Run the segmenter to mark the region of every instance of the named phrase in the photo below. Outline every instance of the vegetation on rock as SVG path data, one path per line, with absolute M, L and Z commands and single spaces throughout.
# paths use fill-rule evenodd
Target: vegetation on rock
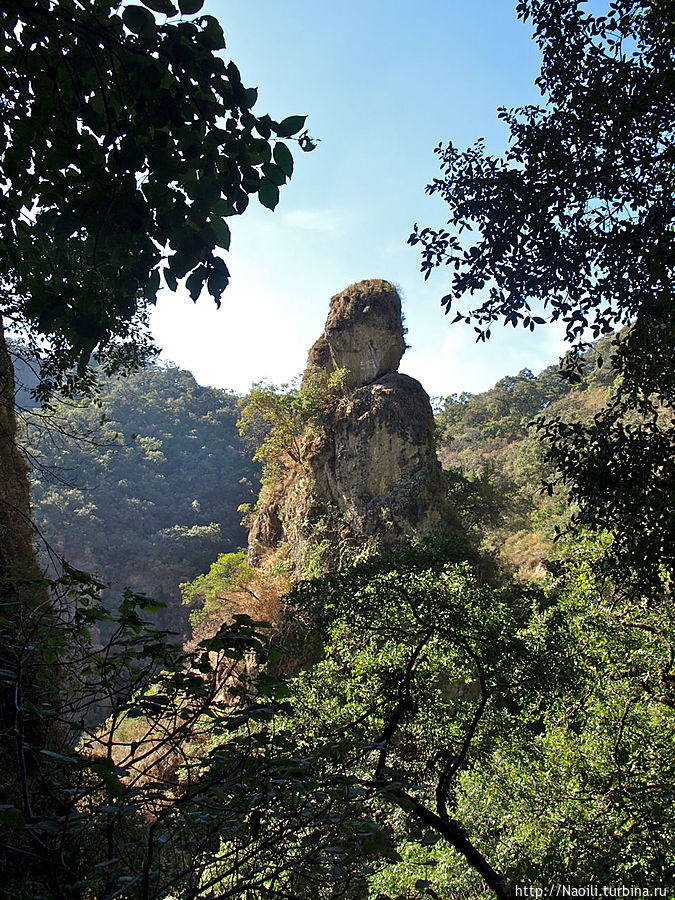
M 268 459 L 266 482 L 250 522 L 249 551 L 251 562 L 260 563 L 284 544 L 302 571 L 311 559 L 318 563 L 317 544 L 326 552 L 322 566 L 339 564 L 349 546 L 353 557 L 365 548 L 394 549 L 416 535 L 422 537 L 455 525 L 445 502 L 443 481 L 435 450 L 430 399 L 418 381 L 396 371 L 405 348 L 400 296 L 388 281 L 371 279 L 353 285 L 332 297 L 324 332 L 311 349 L 300 389 L 278 393 L 258 386 L 244 410 L 242 427 L 265 421 L 271 426 L 257 453 Z
M 329 373 L 324 370 L 310 366 L 300 385 L 296 384 L 278 386 L 261 383 L 253 385 L 250 392 L 238 402 L 241 409 L 237 425 L 240 434 L 248 440 L 255 448 L 253 459 L 263 465 L 262 478 L 263 484 L 277 481 L 285 468 L 302 461 L 301 437 L 308 428 L 320 429 L 324 425 L 331 410 L 340 397 L 344 396 L 346 370 L 341 368 Z

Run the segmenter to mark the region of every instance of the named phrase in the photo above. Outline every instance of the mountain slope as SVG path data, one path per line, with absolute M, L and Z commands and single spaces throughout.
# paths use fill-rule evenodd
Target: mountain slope
M 586 375 L 579 383 L 571 384 L 560 377 L 557 366 L 551 366 L 536 376 L 528 369 L 502 379 L 490 390 L 477 394 L 456 394 L 446 398 L 442 409 L 437 415 L 437 450 L 448 479 L 450 495 L 466 528 L 472 531 L 484 550 L 492 551 L 524 577 L 540 574 L 541 561 L 550 551 L 556 525 L 562 526 L 569 520 L 570 511 L 561 492 L 542 493 L 542 482 L 552 475 L 534 421 L 539 417 L 551 418 L 559 416 L 566 421 L 584 421 L 592 418 L 603 406 L 616 376 L 610 365 L 596 366 L 596 359 L 608 357 L 610 337 L 599 342 L 586 358 Z
M 219 552 L 237 549 L 246 541 L 237 506 L 251 499 L 251 485 L 257 481 L 257 469 L 234 427 L 238 416 L 237 397 L 227 392 L 199 386 L 190 373 L 173 367 L 152 366 L 127 378 L 103 383 L 100 399 L 77 404 L 59 403 L 47 420 L 30 418 L 27 430 L 29 456 L 33 467 L 33 518 L 52 551 L 72 565 L 94 573 L 117 589 L 128 586 L 156 597 L 171 606 L 167 623 L 176 626 L 183 617 L 175 614 L 181 600 L 177 585 L 204 570 Z

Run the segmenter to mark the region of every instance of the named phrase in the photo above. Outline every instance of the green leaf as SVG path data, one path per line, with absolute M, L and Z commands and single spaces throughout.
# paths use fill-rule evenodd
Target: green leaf
M 316 147 L 316 143 L 310 138 L 306 131 L 298 137 L 298 143 L 300 147 L 303 152 L 309 152 L 313 151 Z
M 258 191 L 258 197 L 261 204 L 270 210 L 274 210 L 279 202 L 279 190 L 277 186 L 273 184 L 270 180 L 262 177 Z
M 178 9 L 168 0 L 142 0 L 143 4 L 155 12 L 169 16 L 177 15 Z
M 287 698 L 291 696 L 291 690 L 289 686 L 285 683 L 281 683 L 275 686 L 274 693 L 276 699 L 282 699 Z
M 257 120 L 255 127 L 259 134 L 266 140 L 270 138 L 272 121 L 269 115 L 265 115 Z
M 137 599 L 139 608 L 150 613 L 155 613 L 162 609 L 166 608 L 166 604 L 163 602 L 150 597 L 139 595 Z
M 152 36 L 156 31 L 156 26 L 153 14 L 143 7 L 139 6 L 126 6 L 122 14 L 123 23 L 131 32 L 140 36 L 147 37 Z
M 433 846 L 438 843 L 441 839 L 440 835 L 434 832 L 427 832 L 424 836 L 422 842 L 422 846 Z
M 209 15 L 199 19 L 202 29 L 198 36 L 199 42 L 210 50 L 215 50 L 224 49 L 226 45 L 223 30 L 220 24 L 216 18 Z
M 205 274 L 203 265 L 196 268 L 187 279 L 186 283 L 186 287 L 190 294 L 192 300 L 195 302 L 199 299 L 203 285 L 204 274 Z
M 245 90 L 245 105 L 247 109 L 251 109 L 257 101 L 258 96 L 258 92 L 257 88 L 250 88 Z
M 267 163 L 262 166 L 262 171 L 265 177 L 269 179 L 273 184 L 279 186 L 285 183 L 286 179 L 286 176 L 279 166 L 273 163 Z
M 58 821 L 51 819 L 45 819 L 47 820 L 38 821 L 30 824 L 28 828 L 32 831 L 36 831 L 45 834 L 59 834 L 62 829 Z
M 208 290 L 218 307 L 220 304 L 220 297 L 229 282 L 229 271 L 224 263 L 220 258 L 216 257 L 214 262 L 214 266 L 208 278 Z
M 159 269 L 155 269 L 150 276 L 149 280 L 144 290 L 144 296 L 150 303 L 154 303 L 156 299 L 156 295 L 160 285 L 160 276 Z
M 243 726 L 249 723 L 251 717 L 247 715 L 237 715 L 222 722 L 221 727 L 228 731 L 234 731 Z
M 280 137 L 290 137 L 300 131 L 304 125 L 307 116 L 290 116 L 285 119 L 274 128 L 276 134 Z
M 93 762 L 90 767 L 93 772 L 101 777 L 109 794 L 114 797 L 120 797 L 124 792 L 124 786 L 114 770 L 114 765 L 110 759 L 106 758 L 101 758 Z
M 288 177 L 292 176 L 294 164 L 292 155 L 287 145 L 281 142 L 277 142 L 274 147 L 273 152 L 274 161 L 284 173 Z
M 229 200 L 217 199 L 211 204 L 212 216 L 224 217 L 236 215 L 237 211 L 234 206 Z
M 227 223 L 224 219 L 218 217 L 214 217 L 210 220 L 210 224 L 216 234 L 217 246 L 225 250 L 229 250 L 231 238 L 231 234 L 230 229 Z
M 48 758 L 67 763 L 72 765 L 76 764 L 80 761 L 76 758 L 66 756 L 53 751 L 43 749 L 39 752 Z
M 167 286 L 174 293 L 177 289 L 178 281 L 176 276 L 167 265 L 163 270 L 164 279 Z
M 235 200 L 235 208 L 237 214 L 242 214 L 246 209 L 249 203 L 249 199 L 246 193 L 242 191 L 240 191 Z
M 182 14 L 187 15 L 195 14 L 201 10 L 203 6 L 204 0 L 178 0 L 179 8 Z

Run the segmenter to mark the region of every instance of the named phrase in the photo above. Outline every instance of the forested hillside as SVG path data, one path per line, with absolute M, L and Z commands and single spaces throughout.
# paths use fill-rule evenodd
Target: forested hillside
M 32 466 L 34 520 L 50 552 L 111 585 L 116 595 L 127 586 L 167 603 L 170 611 L 162 616 L 167 625 L 183 622 L 178 585 L 204 572 L 219 553 L 230 553 L 247 543 L 238 506 L 251 501 L 258 491 L 259 467 L 251 461 L 251 448 L 243 442 L 235 426 L 240 412 L 235 395 L 198 385 L 191 374 L 173 367 L 149 366 L 125 379 L 102 380 L 96 401 L 61 401 L 46 414 L 25 416 L 27 450 Z M 448 396 L 436 417 L 438 454 L 446 473 L 449 500 L 472 542 L 527 576 L 540 572 L 539 564 L 551 549 L 554 526 L 567 522 L 567 506 L 559 491 L 552 498 L 540 491 L 547 471 L 543 450 L 533 422 L 540 413 L 575 420 L 591 417 L 601 408 L 614 375 L 609 365 L 597 370 L 589 354 L 589 373 L 580 384 L 568 384 L 553 366 L 536 376 L 527 370 L 504 379 L 485 393 Z M 19 366 L 22 383 L 30 384 L 30 370 Z M 21 404 L 31 403 L 25 390 L 19 393 Z
M 551 366 L 537 375 L 528 370 L 502 379 L 490 390 L 477 394 L 464 393 L 447 397 L 436 416 L 438 454 L 446 472 L 450 499 L 458 510 L 463 524 L 484 551 L 494 553 L 501 561 L 523 577 L 542 574 L 541 561 L 551 553 L 555 526 L 563 530 L 571 516 L 566 494 L 559 486 L 549 494 L 542 485 L 554 477 L 554 467 L 546 458 L 546 444 L 542 443 L 538 420 L 559 418 L 565 422 L 589 422 L 607 402 L 616 374 L 610 363 L 610 338 L 604 338 L 583 356 L 583 377 L 570 381 L 562 377 L 558 366 Z
M 47 415 L 26 417 L 28 451 L 32 464 L 34 518 L 50 550 L 74 566 L 93 573 L 118 590 L 128 586 L 169 604 L 163 621 L 184 624 L 178 585 L 205 571 L 219 553 L 230 553 L 247 543 L 238 507 L 251 501 L 258 489 L 259 469 L 235 427 L 240 411 L 234 394 L 199 386 L 190 374 L 175 368 L 152 365 L 126 379 L 103 381 L 97 402 L 62 401 Z M 555 526 L 563 528 L 569 520 L 569 507 L 560 488 L 550 497 L 541 487 L 552 471 L 534 421 L 541 415 L 572 421 L 588 421 L 602 408 L 616 375 L 608 361 L 599 369 L 595 362 L 599 354 L 609 359 L 609 339 L 604 339 L 585 357 L 585 375 L 579 384 L 562 379 L 556 365 L 535 376 L 528 370 L 501 380 L 488 392 L 448 396 L 436 416 L 438 454 L 445 471 L 449 501 L 471 543 L 523 577 L 542 574 L 541 563 L 552 550 Z M 27 386 L 31 383 L 30 371 L 24 365 L 18 370 Z M 25 390 L 19 393 L 22 404 L 31 403 Z
M 248 837 L 247 796 L 263 778 L 274 778 L 280 792 L 263 805 L 275 847 L 293 859 L 303 846 L 310 848 L 305 862 L 288 862 L 289 896 L 305 897 L 320 874 L 346 889 L 354 878 L 354 896 L 425 897 L 426 886 L 439 895 L 483 897 L 483 883 L 500 896 L 504 876 L 511 884 L 572 877 L 579 883 L 612 871 L 627 879 L 654 867 L 664 876 L 672 823 L 666 807 L 667 786 L 655 753 L 670 754 L 649 736 L 654 722 L 668 735 L 667 692 L 640 706 L 632 695 L 638 675 L 655 685 L 669 672 L 655 628 L 663 628 L 662 614 L 636 614 L 631 597 L 617 593 L 602 573 L 612 541 L 584 533 L 553 548 L 554 528 L 565 529 L 572 511 L 561 485 L 542 493 L 542 482 L 555 477 L 537 419 L 589 423 L 604 408 L 617 384 L 610 337 L 584 355 L 584 377 L 565 381 L 556 367 L 501 379 L 489 392 L 449 396 L 436 416 L 437 448 L 462 533 L 405 545 L 398 553 L 354 559 L 354 546 L 344 546 L 338 572 L 314 566 L 294 574 L 285 545 L 258 570 L 232 551 L 245 542 L 236 507 L 257 488 L 258 475 L 235 429 L 241 407 L 234 395 L 201 387 L 184 370 L 152 366 L 126 379 L 104 381 L 98 401 L 56 403 L 46 423 L 26 417 L 34 474 L 34 517 L 53 549 L 69 563 L 168 602 L 158 621 L 185 628 L 178 584 L 192 607 L 196 656 L 183 656 L 169 644 L 155 644 L 151 659 L 168 669 L 129 713 L 88 734 L 89 748 L 110 739 L 110 760 L 121 777 L 114 790 L 143 792 L 147 773 L 170 792 L 181 757 L 189 774 L 210 766 L 215 734 L 206 723 L 196 744 L 190 730 L 182 739 L 182 715 L 216 718 L 233 740 L 219 743 L 215 777 L 228 779 L 229 803 L 244 824 L 241 836 L 215 798 L 204 821 L 209 829 L 228 828 L 234 846 L 223 846 L 210 863 L 224 886 L 256 878 L 250 867 L 231 875 L 233 856 Z M 273 423 L 289 427 L 288 409 L 296 410 L 291 433 L 274 444 L 275 479 L 316 443 L 326 418 L 316 417 L 316 402 L 342 409 L 340 392 L 317 399 L 315 384 L 283 394 L 251 392 L 247 416 L 263 401 Z M 204 668 L 204 650 L 223 655 L 233 696 L 218 700 L 221 682 L 214 672 L 213 695 L 167 678 L 172 666 Z M 627 747 L 648 746 L 642 767 L 619 785 L 611 765 L 618 728 Z M 102 651 L 127 663 L 129 600 L 103 624 L 121 645 Z M 432 815 L 419 784 L 429 782 L 463 828 Z M 262 880 L 274 877 L 275 862 L 255 839 Z M 484 553 L 494 560 L 478 579 L 465 557 L 470 547 L 474 560 Z M 621 655 L 629 644 L 643 668 L 624 671 Z M 297 803 L 308 805 L 302 825 L 286 830 Z M 614 851 L 600 860 L 587 841 L 605 845 L 611 838 Z M 240 729 L 257 736 L 255 755 L 240 743 Z M 253 664 L 263 691 L 258 695 L 245 675 Z M 607 791 L 617 791 L 626 810 L 603 801 Z M 580 856 L 573 867 L 565 861 L 568 845 Z M 626 833 L 627 815 L 645 824 Z M 301 455 L 295 461 L 286 454 L 289 439 Z M 179 837 L 169 826 L 164 838 L 170 847 Z M 546 803 L 551 821 L 533 813 Z M 291 800 L 284 795 L 289 779 L 296 782 Z M 447 756 L 438 750 L 445 744 L 459 749 Z M 189 828 L 185 852 L 195 853 Z M 255 618 L 273 621 L 272 633 Z M 645 828 L 656 836 L 650 849 Z
M 257 488 L 258 470 L 235 428 L 238 415 L 237 397 L 227 392 L 199 386 L 190 373 L 175 368 L 151 365 L 127 378 L 103 380 L 97 400 L 56 402 L 47 414 L 26 416 L 27 450 L 33 469 L 32 497 L 34 520 L 50 552 L 111 585 L 117 595 L 127 586 L 168 604 L 164 624 L 181 624 L 179 583 L 194 578 L 221 552 L 237 549 L 246 541 L 238 506 L 249 501 Z

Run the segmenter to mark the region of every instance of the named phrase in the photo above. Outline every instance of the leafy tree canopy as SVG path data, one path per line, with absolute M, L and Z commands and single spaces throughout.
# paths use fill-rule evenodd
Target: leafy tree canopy
M 228 282 L 229 272 L 217 249 L 228 250 L 230 240 L 229 217 L 243 213 L 252 195 L 271 210 L 277 205 L 280 188 L 293 172 L 293 157 L 285 140 L 301 133 L 306 117 L 293 115 L 280 121 L 252 112 L 258 92 L 243 85 L 237 66 L 221 57 L 225 42 L 221 26 L 213 16 L 200 14 L 202 0 L 150 0 L 122 7 L 111 0 L 44 0 L 12 3 L 1 13 L 3 55 L 0 90 L 4 129 L 0 135 L 0 246 L 0 312 L 48 349 L 41 392 L 69 383 L 64 374 L 76 364 L 82 374 L 95 348 L 110 369 L 129 367 L 148 353 L 149 341 L 144 325 L 148 302 L 153 302 L 162 279 L 171 290 L 183 279 L 194 301 L 205 287 L 217 304 Z M 303 150 L 314 148 L 305 131 L 298 139 Z
M 241 414 L 237 424 L 240 434 L 250 440 L 256 447 L 253 459 L 263 464 L 263 482 L 273 482 L 278 479 L 284 465 L 291 461 L 299 463 L 302 457 L 301 440 L 303 433 L 307 427 L 321 428 L 329 410 L 345 392 L 344 382 L 347 370 L 343 368 L 329 374 L 319 368 L 308 371 L 300 385 L 296 381 L 290 385 L 286 384 L 278 386 L 261 383 L 254 384 L 248 395 L 240 400 Z
M 1 743 L 16 743 L 31 765 L 14 773 L 4 766 L 0 810 L 0 875 L 6 900 L 59 900 L 82 897 L 166 900 L 170 897 L 327 898 L 320 886 L 329 884 L 336 862 L 377 854 L 384 840 L 377 825 L 350 802 L 342 780 L 325 775 L 326 760 L 311 753 L 299 759 L 288 725 L 287 687 L 259 670 L 255 679 L 248 678 L 248 666 L 263 667 L 274 655 L 264 624 L 244 614 L 186 650 L 143 620 L 161 604 L 128 591 L 118 611 L 110 613 L 101 605 L 98 582 L 70 568 L 59 580 L 49 582 L 55 607 L 67 604 L 69 616 L 46 616 L 44 608 L 31 611 L 18 628 L 4 614 L 0 619 L 3 654 L 0 683 L 12 685 L 21 699 L 21 683 L 28 667 L 36 703 L 26 703 L 29 720 L 38 719 L 52 735 L 48 750 L 32 745 L 26 730 L 0 729 Z M 29 661 L 27 649 L 38 640 L 43 659 Z M 94 649 L 92 631 L 111 635 Z M 58 672 L 59 696 L 50 689 Z
M 394 852 L 370 881 L 372 897 L 485 897 L 487 884 L 496 896 L 517 896 L 517 885 L 610 883 L 618 877 L 635 886 L 672 879 L 674 819 L 672 805 L 672 602 L 667 597 L 657 606 L 642 598 L 638 604 L 599 572 L 610 541 L 586 536 L 568 543 L 557 574 L 543 590 L 500 590 L 478 585 L 466 564 L 416 570 L 411 559 L 389 559 L 389 568 L 375 560 L 296 586 L 294 615 L 318 621 L 325 642 L 320 658 L 290 685 L 301 752 L 341 741 L 346 777 L 361 789 L 363 803 L 387 829 Z
M 460 232 L 475 227 L 479 236 L 467 245 L 448 231 L 416 227 L 409 242 L 421 244 L 425 277 L 439 264 L 454 266 L 452 289 L 442 300 L 447 312 L 458 299 L 488 289 L 487 298 L 468 315 L 458 313 L 456 318 L 475 321 L 479 339 L 488 338 L 491 323 L 498 321 L 531 328 L 545 321 L 538 313 L 546 310 L 550 321 L 562 321 L 572 344 L 583 344 L 589 327 L 594 337 L 636 320 L 643 328 L 656 320 L 668 322 L 675 248 L 673 241 L 673 165 L 675 161 L 673 110 L 675 20 L 668 0 L 613 0 L 605 17 L 587 13 L 585 0 L 522 0 L 517 7 L 519 17 L 532 23 L 544 60 L 537 84 L 547 105 L 498 112 L 511 131 L 510 147 L 503 159 L 487 155 L 481 141 L 464 153 L 451 144 L 437 147 L 444 176 L 428 185 L 427 192 L 440 195 L 450 207 L 449 224 Z M 670 328 L 658 339 L 672 340 Z
M 455 267 L 451 290 L 442 300 L 447 312 L 458 300 L 480 292 L 482 300 L 471 312 L 458 311 L 454 319 L 474 322 L 479 341 L 488 338 L 494 322 L 533 329 L 547 320 L 562 322 L 575 353 L 564 368 L 572 379 L 580 380 L 580 351 L 590 339 L 624 326 L 613 351 L 613 364 L 618 376 L 616 396 L 592 423 L 539 422 L 553 462 L 577 503 L 581 522 L 617 532 L 613 552 L 647 584 L 675 574 L 673 500 L 673 469 L 675 378 L 672 357 L 675 338 L 671 287 L 675 262 L 674 200 L 675 124 L 672 99 L 675 88 L 675 20 L 670 0 L 612 0 L 605 15 L 590 13 L 584 0 L 522 0 L 517 7 L 520 18 L 531 23 L 544 58 L 538 82 L 546 106 L 499 111 L 512 136 L 505 158 L 488 156 L 481 142 L 463 153 L 451 144 L 438 148 L 443 174 L 426 188 L 449 203 L 451 230 L 416 227 L 409 242 L 422 245 L 422 267 L 427 277 L 438 264 Z M 464 240 L 463 229 L 476 229 L 478 237 Z

